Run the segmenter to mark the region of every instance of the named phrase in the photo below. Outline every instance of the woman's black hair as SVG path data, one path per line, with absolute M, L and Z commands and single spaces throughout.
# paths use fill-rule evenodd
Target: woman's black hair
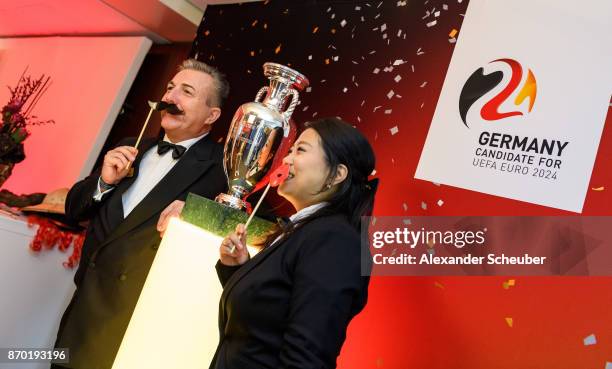
M 301 225 L 321 217 L 336 214 L 344 214 L 350 223 L 357 231 L 361 231 L 361 217 L 371 215 L 373 207 L 377 184 L 377 180 L 368 181 L 368 177 L 373 171 L 375 167 L 375 158 L 373 150 L 366 138 L 355 128 L 349 124 L 337 118 L 323 118 L 318 120 L 306 123 L 305 128 L 315 130 L 319 136 L 321 143 L 330 172 L 325 183 L 331 183 L 337 173 L 338 166 L 342 164 L 348 169 L 347 177 L 337 185 L 338 187 L 331 197 L 326 200 L 328 204 L 310 215 L 286 226 L 267 237 L 263 244 L 267 246 L 280 235 L 286 236 Z

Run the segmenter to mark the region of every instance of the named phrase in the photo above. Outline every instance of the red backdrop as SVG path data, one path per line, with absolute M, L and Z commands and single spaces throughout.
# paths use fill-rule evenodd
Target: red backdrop
M 216 134 L 221 137 L 227 130 L 231 114 L 241 103 L 252 100 L 258 88 L 266 84 L 260 67 L 266 60 L 289 64 L 309 77 L 312 89 L 304 95 L 293 117 L 299 122 L 323 116 L 339 116 L 355 125 L 369 137 L 377 156 L 377 176 L 381 179 L 374 215 L 566 215 L 571 213 L 413 179 L 415 171 L 454 47 L 453 30 L 461 37 L 460 29 L 467 2 L 415 1 L 299 1 L 295 0 L 208 7 L 191 54 L 218 67 L 227 73 L 233 89 L 221 123 L 216 127 Z M 504 290 L 502 283 L 513 276 L 501 277 L 372 277 L 368 306 L 352 323 L 339 362 L 339 368 L 471 368 L 585 368 L 603 369 L 612 358 L 612 277 L 518 277 L 515 286 Z M 590 184 L 591 188 L 605 188 L 588 192 L 583 215 L 610 215 L 612 174 L 609 163 L 612 152 L 612 113 L 609 112 Z M 595 333 L 597 344 L 585 346 L 582 339 Z M 506 321 L 512 317 L 512 328 Z

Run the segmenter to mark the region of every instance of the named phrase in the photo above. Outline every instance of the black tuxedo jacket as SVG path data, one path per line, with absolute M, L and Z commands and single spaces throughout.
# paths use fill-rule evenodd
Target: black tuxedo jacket
M 296 229 L 292 235 L 263 250 L 241 267 L 228 267 L 219 262 L 216 267 L 220 280 L 224 287 L 221 299 L 219 316 L 220 342 L 210 369 L 317 368 L 336 368 L 336 359 L 340 352 L 349 322 L 366 305 L 369 277 L 361 277 L 360 241 L 359 234 L 343 216 L 335 215 L 316 219 Z
M 185 200 L 188 193 L 192 192 L 211 199 L 228 188 L 222 164 L 222 147 L 216 144 L 207 136 L 193 145 L 170 171 L 133 210 L 124 220 L 121 196 L 136 179 L 141 157 L 158 142 L 154 140 L 143 141 L 133 166 L 135 171 L 134 176 L 124 178 L 114 190 L 104 196 L 101 202 L 93 201 L 93 195 L 97 187 L 100 170 L 74 185 L 67 196 L 66 207 L 67 216 L 76 220 L 90 219 L 90 223 L 83 247 L 79 266 L 75 275 L 76 292 L 62 318 L 55 347 L 70 347 L 70 364 L 62 364 L 70 368 L 89 369 L 106 369 L 111 367 L 161 240 L 156 228 L 160 213 L 175 199 Z M 120 145 L 133 145 L 134 140 L 126 140 Z

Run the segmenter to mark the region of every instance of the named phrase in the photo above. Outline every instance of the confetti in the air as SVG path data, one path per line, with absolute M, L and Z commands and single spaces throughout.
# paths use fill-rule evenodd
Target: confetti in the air
M 506 317 L 505 320 L 507 325 L 511 328 L 513 327 L 513 318 L 511 317 Z
M 406 203 L 403 203 L 402 206 L 404 211 L 407 211 L 408 209 L 408 207 Z
M 378 74 L 380 71 L 380 69 L 379 68 L 375 68 L 372 73 L 374 74 Z
M 421 202 L 421 207 L 423 210 L 427 210 L 427 204 L 425 202 Z
M 513 279 L 509 279 L 508 281 L 504 281 L 502 285 L 505 290 L 509 289 L 511 287 L 515 286 L 515 280 Z
M 387 94 L 387 98 L 390 99 L 395 95 L 394 91 L 392 90 L 390 90 Z
M 434 282 L 434 286 L 438 288 L 443 289 L 445 288 L 444 285 L 438 282 Z
M 437 24 L 437 20 L 434 19 L 433 21 L 429 22 L 425 25 L 427 25 L 427 27 L 431 27 L 436 25 Z
M 401 75 L 396 75 L 396 77 L 394 79 L 395 82 L 398 83 L 400 82 L 402 78 Z
M 392 109 L 388 109 L 384 111 L 384 114 L 388 115 L 392 113 Z
M 427 81 L 424 82 L 418 87 L 422 88 L 426 86 L 427 85 Z
M 592 190 L 597 191 L 602 191 L 606 188 L 604 186 L 600 186 L 602 187 L 592 188 Z
M 439 201 L 438 199 L 437 205 L 441 207 L 444 203 L 444 201 L 440 199 Z
M 340 23 L 341 26 L 344 27 L 345 27 L 346 23 L 347 24 L 346 20 L 343 19 Z
M 449 32 L 449 37 L 454 38 L 455 38 L 456 34 L 457 36 L 458 31 L 456 29 L 452 29 L 450 33 Z
M 282 44 L 280 44 L 276 47 L 275 52 L 275 54 L 279 54 L 281 50 Z
M 583 343 L 585 346 L 594 345 L 597 343 L 596 337 L 595 334 L 591 334 L 583 339 Z
M 397 126 L 395 126 L 389 129 L 389 130 L 391 134 L 392 135 L 393 135 L 397 134 L 399 130 Z

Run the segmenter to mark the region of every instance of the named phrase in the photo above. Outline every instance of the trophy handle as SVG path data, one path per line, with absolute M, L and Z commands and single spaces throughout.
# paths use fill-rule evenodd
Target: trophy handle
M 256 95 L 255 100 L 255 102 L 262 102 L 262 97 L 268 92 L 268 88 L 267 86 L 261 88 Z
M 288 91 L 291 96 L 291 102 L 287 109 L 283 112 L 283 116 L 285 117 L 285 121 L 288 122 L 291 117 L 292 114 L 297 106 L 299 102 L 299 95 L 298 91 L 292 88 Z

